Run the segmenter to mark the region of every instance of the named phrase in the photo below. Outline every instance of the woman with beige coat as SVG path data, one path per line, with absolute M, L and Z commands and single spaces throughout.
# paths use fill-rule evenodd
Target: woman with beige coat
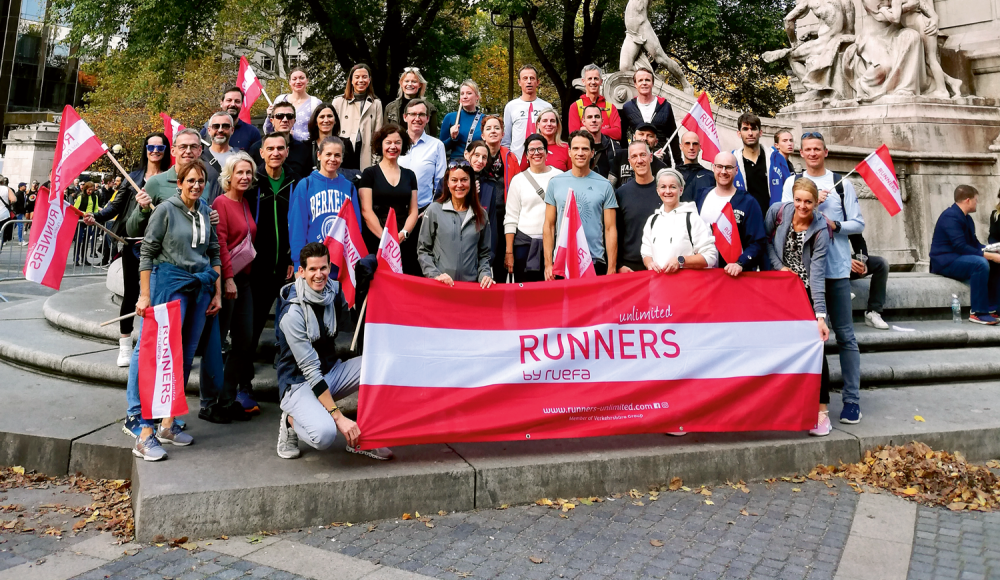
M 382 126 L 383 114 L 382 102 L 376 97 L 371 84 L 371 71 L 367 64 L 356 64 L 350 71 L 348 84 L 343 95 L 335 98 L 332 104 L 340 122 L 339 137 L 352 145 L 353 149 L 353 155 L 345 156 L 341 169 L 354 170 L 359 173 L 373 164 L 372 143 L 373 134 Z

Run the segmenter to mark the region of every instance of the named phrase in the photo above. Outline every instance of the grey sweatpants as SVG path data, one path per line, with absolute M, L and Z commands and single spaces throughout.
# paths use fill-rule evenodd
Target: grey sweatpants
M 280 408 L 292 417 L 294 430 L 300 438 L 314 448 L 321 450 L 329 448 L 334 442 L 339 432 L 333 418 L 318 399 L 307 383 L 303 382 L 289 387 L 280 401 Z M 344 361 L 338 361 L 324 377 L 335 402 L 358 391 L 360 383 L 361 357 L 357 357 Z

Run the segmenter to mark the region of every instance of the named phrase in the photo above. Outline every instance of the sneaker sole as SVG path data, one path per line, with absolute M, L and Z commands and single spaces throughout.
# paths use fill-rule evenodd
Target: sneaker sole
M 301 452 L 291 453 L 283 453 L 279 448 L 276 453 L 280 458 L 287 459 L 295 459 L 301 457 Z
M 887 325 L 883 327 L 880 327 L 876 325 L 872 322 L 866 318 L 865 322 L 866 326 L 881 330 L 889 330 L 889 326 Z
M 161 444 L 167 443 L 176 446 L 181 446 L 179 447 L 187 446 L 191 445 L 194 441 L 186 443 L 179 443 L 169 439 L 161 438 L 158 435 L 157 438 L 161 440 Z
M 152 462 L 164 460 L 167 458 L 166 453 L 164 456 L 157 458 L 153 458 L 145 455 L 134 449 L 132 449 L 132 454 L 136 457 L 141 458 L 145 461 L 149 461 Z
M 134 438 L 138 438 L 138 434 L 134 433 L 130 430 L 123 424 L 122 430 L 125 434 L 130 436 Z
M 859 424 L 863 416 L 859 412 L 859 416 L 857 420 L 849 420 L 844 418 L 840 418 L 840 423 L 845 424 Z
M 808 436 L 817 437 L 824 437 L 829 435 L 831 431 L 828 431 L 824 433 L 818 433 L 810 431 Z
M 970 322 L 983 325 L 996 325 L 997 321 L 990 322 L 986 321 L 978 320 L 969 318 L 969 322 Z
M 392 457 L 382 457 L 375 454 L 368 450 L 357 450 L 347 446 L 346 450 L 350 453 L 361 455 L 369 458 L 381 461 L 388 461 Z

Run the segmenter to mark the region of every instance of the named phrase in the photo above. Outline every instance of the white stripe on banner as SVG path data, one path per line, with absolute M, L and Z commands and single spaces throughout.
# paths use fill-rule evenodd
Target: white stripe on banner
M 91 138 L 95 137 L 95 135 L 86 123 L 81 119 L 78 120 L 69 127 L 63 136 L 63 145 L 59 165 L 61 165 L 84 143 Z
M 42 229 L 35 244 L 31 249 L 32 253 L 26 263 L 26 267 L 24 272 L 26 280 L 38 283 L 42 283 L 49 269 L 54 258 L 58 243 L 58 239 L 65 215 L 61 207 L 61 200 L 54 193 L 48 201 L 48 209 Z
M 725 378 L 790 374 L 820 374 L 822 346 L 814 320 L 795 321 L 665 324 L 604 324 L 581 328 L 514 330 L 464 330 L 369 323 L 365 330 L 365 351 L 392 355 L 363 357 L 361 379 L 362 384 L 425 387 L 473 388 L 497 384 L 572 381 L 611 382 Z
M 153 307 L 156 324 L 156 342 L 154 376 L 154 388 L 152 402 L 152 415 L 154 419 L 172 416 L 172 411 L 174 388 L 173 382 L 174 374 L 174 359 L 170 342 L 170 318 L 167 304 L 161 304 Z
M 881 158 L 877 153 L 872 153 L 866 161 L 876 178 L 881 182 L 885 189 L 896 201 L 898 206 L 902 208 L 902 203 L 899 184 L 894 174 L 885 164 Z

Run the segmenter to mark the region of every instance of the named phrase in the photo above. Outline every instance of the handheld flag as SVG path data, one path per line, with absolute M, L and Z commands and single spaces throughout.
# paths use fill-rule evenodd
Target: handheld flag
M 239 114 L 239 119 L 247 123 L 251 123 L 250 109 L 264 91 L 263 85 L 249 64 L 245 56 L 241 56 L 238 77 L 238 83 L 244 94 L 241 110 Z
M 168 149 L 172 147 L 173 140 L 175 135 L 186 128 L 178 122 L 174 120 L 168 115 L 165 113 L 160 113 L 160 116 L 163 121 L 164 127 L 164 133 L 167 138 L 167 144 Z M 173 166 L 175 162 L 175 157 L 171 153 L 171 166 Z
M 390 208 L 378 249 L 378 254 L 377 258 L 379 267 L 386 267 L 395 273 L 402 274 L 401 252 L 397 228 L 394 208 Z
M 743 252 L 742 244 L 737 227 L 737 224 L 731 203 L 727 203 L 721 212 L 715 223 L 712 224 L 713 233 L 715 237 L 716 245 L 720 255 L 727 263 L 736 263 Z
M 871 154 L 856 167 L 856 171 L 861 175 L 866 183 L 891 216 L 898 214 L 902 208 L 901 189 L 895 173 L 894 167 L 888 147 L 884 144 Z
M 597 276 L 575 199 L 575 193 L 571 188 L 568 193 L 564 212 L 556 242 L 556 253 L 553 265 L 553 273 L 569 279 Z
M 349 198 L 344 202 L 330 231 L 329 236 L 325 238 L 324 243 L 330 251 L 331 264 L 338 267 L 338 281 L 340 282 L 349 307 L 354 307 L 356 283 L 355 266 L 358 261 L 368 253 L 361 234 L 352 202 Z
M 701 145 L 703 159 L 709 162 L 714 162 L 716 155 L 721 152 L 721 142 L 718 135 L 707 91 L 701 95 L 694 106 L 682 121 L 682 125 L 690 131 L 695 132 L 699 137 Z
M 189 411 L 184 391 L 184 370 L 182 336 L 182 317 L 180 300 L 175 300 L 167 303 L 149 307 L 145 310 L 139 348 L 138 382 L 142 417 L 149 420 L 184 415 Z

